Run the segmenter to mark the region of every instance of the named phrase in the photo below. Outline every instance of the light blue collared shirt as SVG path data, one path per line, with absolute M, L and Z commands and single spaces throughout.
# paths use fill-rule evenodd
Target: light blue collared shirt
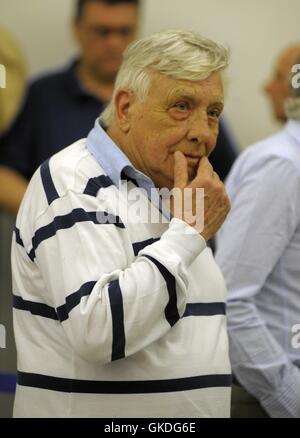
M 170 220 L 172 216 L 168 210 L 164 206 L 152 180 L 147 176 L 135 168 L 120 148 L 115 144 L 102 127 L 100 123 L 100 119 L 97 119 L 94 127 L 90 132 L 87 138 L 87 148 L 89 151 L 96 159 L 108 177 L 111 179 L 115 186 L 119 188 L 122 178 L 122 174 L 123 174 L 137 182 L 138 187 L 146 191 L 148 197 L 166 218 Z
M 223 272 L 228 289 L 228 304 L 227 308 L 231 358 L 233 370 L 240 383 L 259 400 L 262 405 L 272 417 L 300 417 L 300 350 L 295 342 L 295 328 L 300 322 L 300 122 L 290 121 L 282 132 L 249 148 L 239 157 L 232 170 L 228 179 L 227 188 L 232 204 L 232 209 L 218 235 L 216 260 Z

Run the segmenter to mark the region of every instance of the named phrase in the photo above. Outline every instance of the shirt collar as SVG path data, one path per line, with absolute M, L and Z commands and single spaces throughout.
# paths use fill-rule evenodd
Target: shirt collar
M 86 145 L 88 150 L 95 158 L 106 174 L 117 188 L 119 189 L 122 179 L 131 179 L 140 188 L 145 190 L 148 197 L 160 211 L 163 216 L 169 220 L 172 216 L 155 187 L 153 181 L 147 176 L 134 167 L 128 158 L 116 144 L 112 140 L 101 125 L 100 118 L 96 120 L 94 127 L 88 136 Z
M 289 135 L 291 135 L 299 144 L 300 142 L 300 121 L 296 120 L 289 120 L 287 123 L 285 128 Z
M 87 138 L 87 148 L 89 151 L 96 159 L 106 174 L 112 181 L 117 188 L 122 180 L 122 175 L 125 174 L 130 178 L 136 180 L 138 186 L 144 188 L 148 191 L 149 188 L 154 188 L 154 184 L 152 180 L 134 167 L 128 158 L 118 146 L 113 141 L 104 130 L 100 123 L 100 119 L 97 119 L 94 127 L 89 134 Z

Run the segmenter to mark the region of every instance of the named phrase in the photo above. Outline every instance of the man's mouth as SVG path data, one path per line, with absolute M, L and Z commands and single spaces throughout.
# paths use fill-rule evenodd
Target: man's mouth
M 198 166 L 200 161 L 201 157 L 197 156 L 195 156 L 184 154 L 186 159 L 187 159 L 187 161 L 188 165 L 193 167 Z

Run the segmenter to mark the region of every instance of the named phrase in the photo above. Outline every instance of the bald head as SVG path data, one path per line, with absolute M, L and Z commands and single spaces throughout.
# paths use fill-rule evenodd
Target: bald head
M 293 64 L 292 73 L 290 77 L 290 85 L 289 83 L 290 89 L 290 96 L 293 97 L 300 98 L 300 53 L 295 60 Z
M 264 89 L 271 99 L 274 115 L 278 121 L 285 122 L 286 118 L 284 106 L 285 101 L 289 95 L 289 80 L 292 66 L 299 55 L 300 57 L 300 42 L 293 45 L 284 50 L 280 55 L 276 63 L 273 78 L 265 85 Z

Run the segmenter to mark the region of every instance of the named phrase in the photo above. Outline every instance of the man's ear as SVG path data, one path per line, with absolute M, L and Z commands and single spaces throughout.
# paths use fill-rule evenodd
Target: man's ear
M 116 93 L 115 100 L 115 104 L 117 121 L 120 128 L 124 133 L 128 133 L 130 129 L 132 120 L 131 119 L 131 110 L 134 103 L 134 96 L 131 90 L 125 89 L 121 89 Z
M 78 48 L 79 48 L 79 52 L 82 53 L 85 51 L 85 47 L 87 43 L 86 40 L 85 34 L 82 30 L 81 26 L 80 25 L 80 20 L 73 20 L 71 24 L 71 33 L 72 31 L 73 40 Z

